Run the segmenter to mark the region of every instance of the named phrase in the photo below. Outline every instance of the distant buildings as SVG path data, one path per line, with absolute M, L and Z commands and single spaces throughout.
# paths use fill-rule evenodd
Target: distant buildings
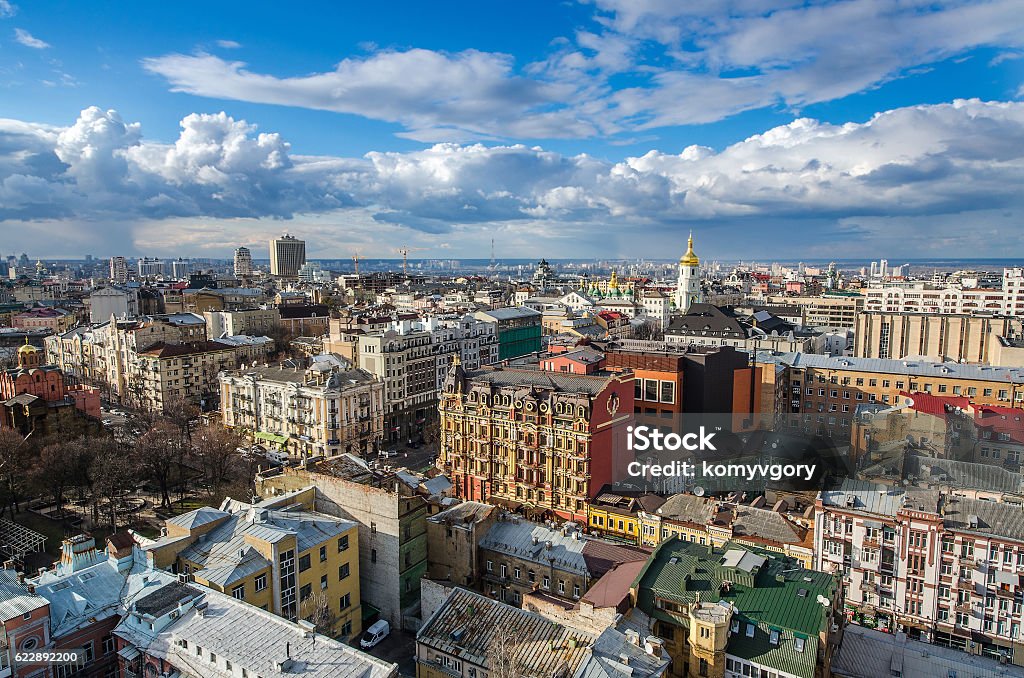
M 498 359 L 503 360 L 517 357 L 540 351 L 542 334 L 541 323 L 542 313 L 526 307 L 513 307 L 476 312 L 476 318 L 496 325 L 496 332 L 499 346 Z
M 249 249 L 245 247 L 239 247 L 234 251 L 233 266 L 234 275 L 239 278 L 252 276 L 253 272 L 253 265 L 251 253 Z
M 123 284 L 127 282 L 129 277 L 129 272 L 126 258 L 122 256 L 115 256 L 110 259 L 109 266 L 109 278 L 112 283 L 117 284 Z
M 866 358 L 900 359 L 922 357 L 935 361 L 1000 364 L 1010 366 L 1024 367 L 1024 362 L 994 362 L 993 357 L 999 354 L 997 344 L 1001 338 L 1020 338 L 1024 332 L 1020 316 L 908 312 L 892 313 L 877 311 L 865 311 L 858 314 L 855 333 L 854 356 Z
M 285 278 L 297 278 L 300 269 L 306 261 L 305 242 L 287 233 L 278 238 L 269 241 L 270 259 L 270 271 L 273 276 Z

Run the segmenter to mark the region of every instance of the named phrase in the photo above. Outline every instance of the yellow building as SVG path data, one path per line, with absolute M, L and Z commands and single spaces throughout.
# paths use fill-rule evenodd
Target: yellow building
M 637 511 L 640 534 L 640 544 L 644 546 L 656 546 L 664 541 L 674 538 L 704 546 L 720 547 L 727 542 L 737 543 L 787 555 L 799 561 L 803 567 L 811 568 L 814 559 L 813 542 L 813 518 L 787 512 L 781 506 L 771 509 L 761 506 L 762 498 L 756 499 L 754 505 L 684 494 L 677 494 L 669 498 L 654 511 Z
M 641 516 L 653 513 L 665 502 L 664 498 L 654 495 L 645 495 L 638 497 L 630 497 L 609 493 L 602 493 L 588 505 L 588 524 L 591 531 L 607 538 L 624 540 L 634 544 L 641 544 Z
M 227 499 L 219 509 L 203 507 L 166 520 L 165 535 L 144 547 L 151 565 L 190 576 L 197 582 L 293 621 L 303 619 L 313 622 L 321 633 L 335 637 L 353 638 L 362 632 L 357 523 L 312 511 L 314 488 L 309 487 L 256 504 L 250 504 Z

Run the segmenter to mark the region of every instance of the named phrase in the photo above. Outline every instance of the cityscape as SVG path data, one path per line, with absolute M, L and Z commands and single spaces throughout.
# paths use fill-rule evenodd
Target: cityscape
M 0 678 L 958 678 L 1024 678 L 1024 191 L 1024 15 L 1012 0 L 950 2 L 674 3 L 635 1 L 377 7 L 237 5 L 72 6 L 0 0 L 0 260 Z

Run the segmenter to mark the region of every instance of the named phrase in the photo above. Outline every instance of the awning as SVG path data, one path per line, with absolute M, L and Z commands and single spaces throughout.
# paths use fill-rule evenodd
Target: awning
M 284 445 L 288 440 L 287 436 L 263 432 L 259 432 L 254 435 L 254 438 L 267 441 L 273 442 Z
M 127 646 L 119 650 L 118 654 L 126 661 L 130 662 L 140 656 L 141 652 L 137 648 L 133 646 Z
M 361 613 L 361 617 L 363 621 L 364 621 L 380 614 L 380 610 L 374 606 L 364 602 L 361 605 L 362 608 Z

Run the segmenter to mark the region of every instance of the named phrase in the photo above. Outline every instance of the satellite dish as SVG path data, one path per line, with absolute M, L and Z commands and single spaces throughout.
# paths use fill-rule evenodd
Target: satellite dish
M 693 490 L 693 494 L 698 497 L 700 497 L 704 496 L 705 492 L 704 488 L 700 486 L 696 486 Z
M 817 597 L 817 601 L 824 607 L 828 608 L 831 604 L 831 601 L 825 596 L 820 594 Z

